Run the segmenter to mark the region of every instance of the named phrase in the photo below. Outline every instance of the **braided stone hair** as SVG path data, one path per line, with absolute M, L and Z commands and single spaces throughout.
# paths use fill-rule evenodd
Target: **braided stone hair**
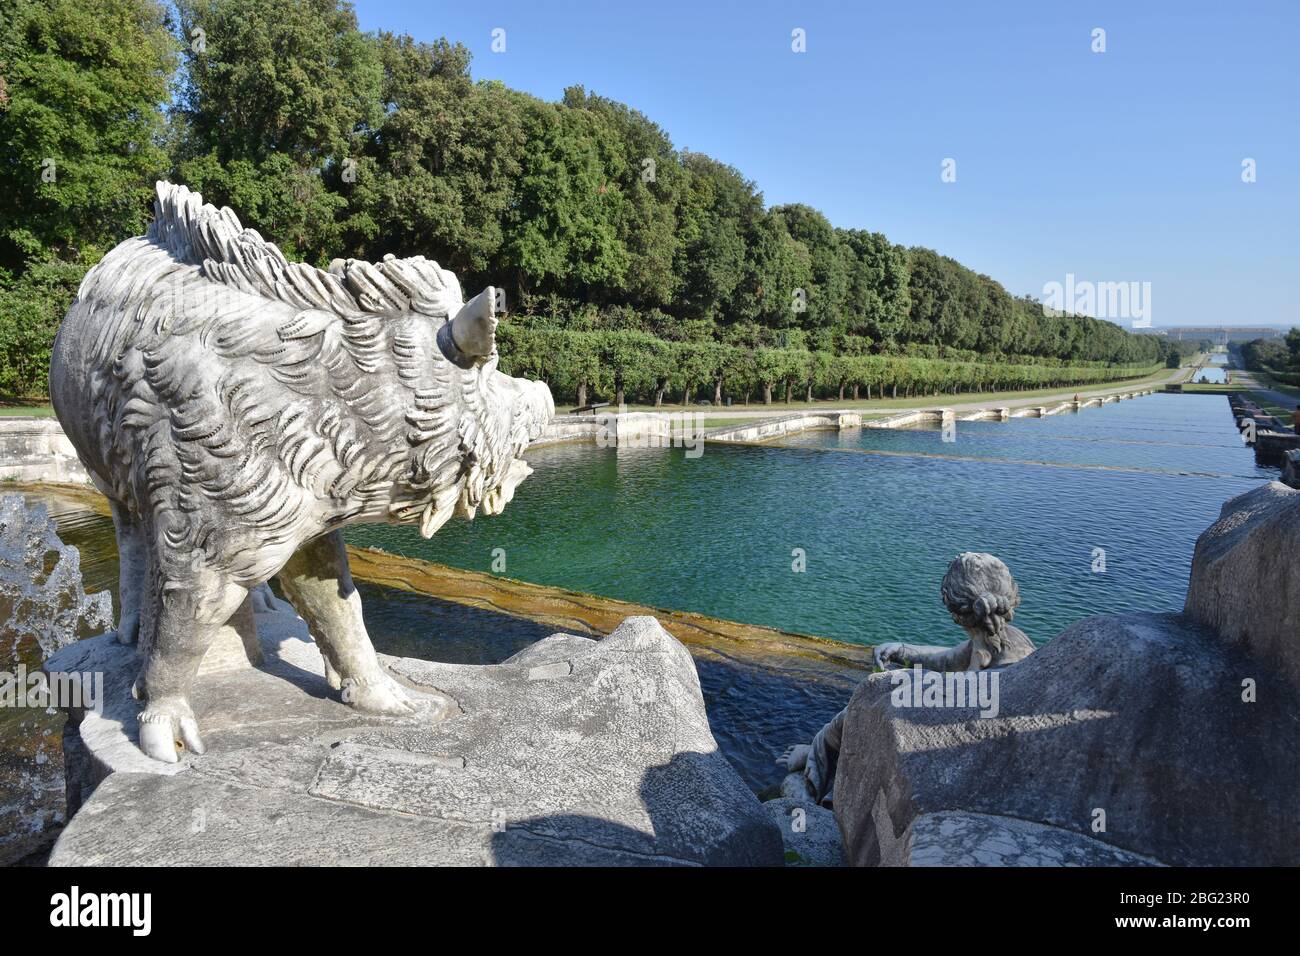
M 1018 587 L 1008 567 L 999 558 L 987 553 L 965 552 L 957 556 L 951 563 L 942 581 L 941 596 L 952 617 L 960 626 L 981 631 L 988 636 L 988 644 L 1000 647 L 1002 632 L 1014 616 L 1014 610 L 1021 603 Z

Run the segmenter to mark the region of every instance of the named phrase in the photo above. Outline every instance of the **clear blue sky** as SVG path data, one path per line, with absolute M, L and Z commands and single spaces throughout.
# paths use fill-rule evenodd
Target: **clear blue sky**
M 474 54 L 472 72 L 553 101 L 573 83 L 638 108 L 667 131 L 676 146 L 703 152 L 737 167 L 760 188 L 769 204 L 802 201 L 822 210 L 835 225 L 882 231 L 894 242 L 929 246 L 1001 281 L 1013 292 L 1042 295 L 1044 284 L 1074 273 L 1080 280 L 1150 282 L 1154 325 L 1300 323 L 1300 0 L 1137 2 L 959 2 L 830 3 L 611 0 L 607 2 L 356 0 L 361 27 L 463 42 Z M 806 30 L 807 53 L 791 52 L 791 30 Z M 957 182 L 941 183 L 940 164 L 955 158 Z M 492 29 L 506 29 L 506 52 L 491 52 Z M 1243 158 L 1257 163 L 1257 182 L 1241 182 Z M 1092 53 L 1092 30 L 1106 30 L 1106 53 Z

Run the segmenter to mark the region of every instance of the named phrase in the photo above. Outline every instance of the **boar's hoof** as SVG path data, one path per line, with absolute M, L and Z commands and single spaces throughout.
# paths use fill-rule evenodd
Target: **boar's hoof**
M 415 713 L 417 709 L 400 685 L 385 673 L 378 680 L 364 681 L 346 678 L 343 682 L 343 701 L 355 710 L 366 713 L 394 716 L 408 716 Z
M 141 750 L 149 757 L 167 763 L 177 763 L 180 749 L 187 749 L 197 754 L 204 754 L 205 748 L 198 731 L 198 725 L 189 706 L 182 700 L 173 698 L 169 700 L 152 701 L 139 717 L 140 743 Z

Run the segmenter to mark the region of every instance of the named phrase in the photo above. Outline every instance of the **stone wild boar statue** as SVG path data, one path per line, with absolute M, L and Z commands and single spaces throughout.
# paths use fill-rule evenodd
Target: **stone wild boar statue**
M 87 274 L 54 342 L 50 382 L 54 410 L 92 480 L 110 500 L 121 562 L 119 638 L 140 645 L 140 747 L 153 758 L 175 763 L 179 749 L 204 750 L 187 694 L 212 637 L 257 587 L 275 575 L 321 647 L 330 683 L 358 710 L 384 714 L 408 713 L 414 705 L 376 660 L 352 583 L 340 529 L 361 522 L 417 523 L 427 538 L 453 515 L 498 514 L 530 470 L 519 457 L 554 414 L 552 398 L 543 384 L 506 376 L 497 370 L 495 289 L 464 303 L 456 276 L 423 257 L 368 262 L 335 260 L 328 271 L 287 261 L 278 248 L 184 187 L 159 182 L 154 221 L 147 235 L 122 242 Z

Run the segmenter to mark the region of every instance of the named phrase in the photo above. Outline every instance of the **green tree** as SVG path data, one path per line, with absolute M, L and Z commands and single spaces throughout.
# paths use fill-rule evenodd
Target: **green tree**
M 802 204 L 776 206 L 771 214 L 781 220 L 789 237 L 805 249 L 811 279 L 808 291 L 808 308 L 800 323 L 803 328 L 830 328 L 843 326 L 849 289 L 849 261 L 836 230 L 820 212 Z
M 790 235 L 783 218 L 769 212 L 757 222 L 747 248 L 746 277 L 737 291 L 737 308 L 739 315 L 772 329 L 803 328 L 815 292 L 811 259 L 808 249 Z
M 887 349 L 895 348 L 907 322 L 910 308 L 908 256 L 906 250 L 890 243 L 883 234 L 857 230 L 843 230 L 843 245 L 848 254 L 848 287 L 845 304 L 848 331 L 868 337 Z
M 366 135 L 383 117 L 380 95 L 383 75 L 377 43 L 359 31 L 352 5 L 338 0 L 177 0 L 185 64 L 176 115 L 181 128 L 176 165 L 181 180 L 204 193 L 204 200 L 237 209 L 243 221 L 278 242 L 287 254 L 323 264 L 338 253 L 345 232 L 366 231 L 367 223 L 348 223 L 346 190 L 358 176 Z
M 686 152 L 681 156 L 688 183 L 679 207 L 677 227 L 680 239 L 674 270 L 680 281 L 676 304 L 686 316 L 721 325 L 737 321 L 743 316 L 735 301 L 738 287 L 746 277 L 747 254 L 751 238 L 764 214 L 762 199 L 753 185 L 734 169 L 699 153 Z
M 383 32 L 374 39 L 383 73 L 382 89 L 383 121 L 367 133 L 349 197 L 349 222 L 356 231 L 348 237 L 353 254 L 374 259 L 386 254 L 430 256 L 476 285 L 501 283 L 509 277 L 498 268 L 504 239 L 503 220 L 514 199 L 524 141 L 523 110 L 527 98 L 497 82 L 474 84 L 469 75 L 470 54 L 463 46 L 446 42 L 422 43 Z
M 1290 353 L 1290 365 L 1295 371 L 1300 371 L 1300 327 L 1293 327 L 1288 332 L 1285 338 L 1285 341 Z
M 607 168 L 608 179 L 617 185 L 623 201 L 617 208 L 616 228 L 618 239 L 629 255 L 624 300 L 638 308 L 646 309 L 670 304 L 681 281 L 673 269 L 680 243 L 677 229 L 678 209 L 686 184 L 686 175 L 670 139 L 660 128 L 641 113 L 615 101 L 586 92 L 582 86 L 566 88 L 562 102 L 569 110 L 590 112 L 600 118 L 611 139 Z
M 608 175 L 611 136 L 603 120 L 595 114 L 531 100 L 524 111 L 525 144 L 521 156 L 521 172 L 512 207 L 506 217 L 506 254 L 514 266 L 521 294 L 556 292 L 573 301 L 609 301 L 626 286 L 630 255 L 619 237 L 618 223 L 622 215 L 623 199 L 619 185 Z
M 68 261 L 86 253 L 91 260 L 121 239 L 142 232 L 152 201 L 154 182 L 167 172 L 162 105 L 175 67 L 175 45 L 168 31 L 162 6 L 152 0 L 0 0 L 0 269 L 15 276 L 28 260 L 57 256 Z
M 163 104 L 177 62 L 163 7 L 151 0 L 0 0 L 0 394 L 23 396 L 44 394 L 52 339 L 85 271 L 118 241 L 144 232 L 156 181 L 167 173 Z

